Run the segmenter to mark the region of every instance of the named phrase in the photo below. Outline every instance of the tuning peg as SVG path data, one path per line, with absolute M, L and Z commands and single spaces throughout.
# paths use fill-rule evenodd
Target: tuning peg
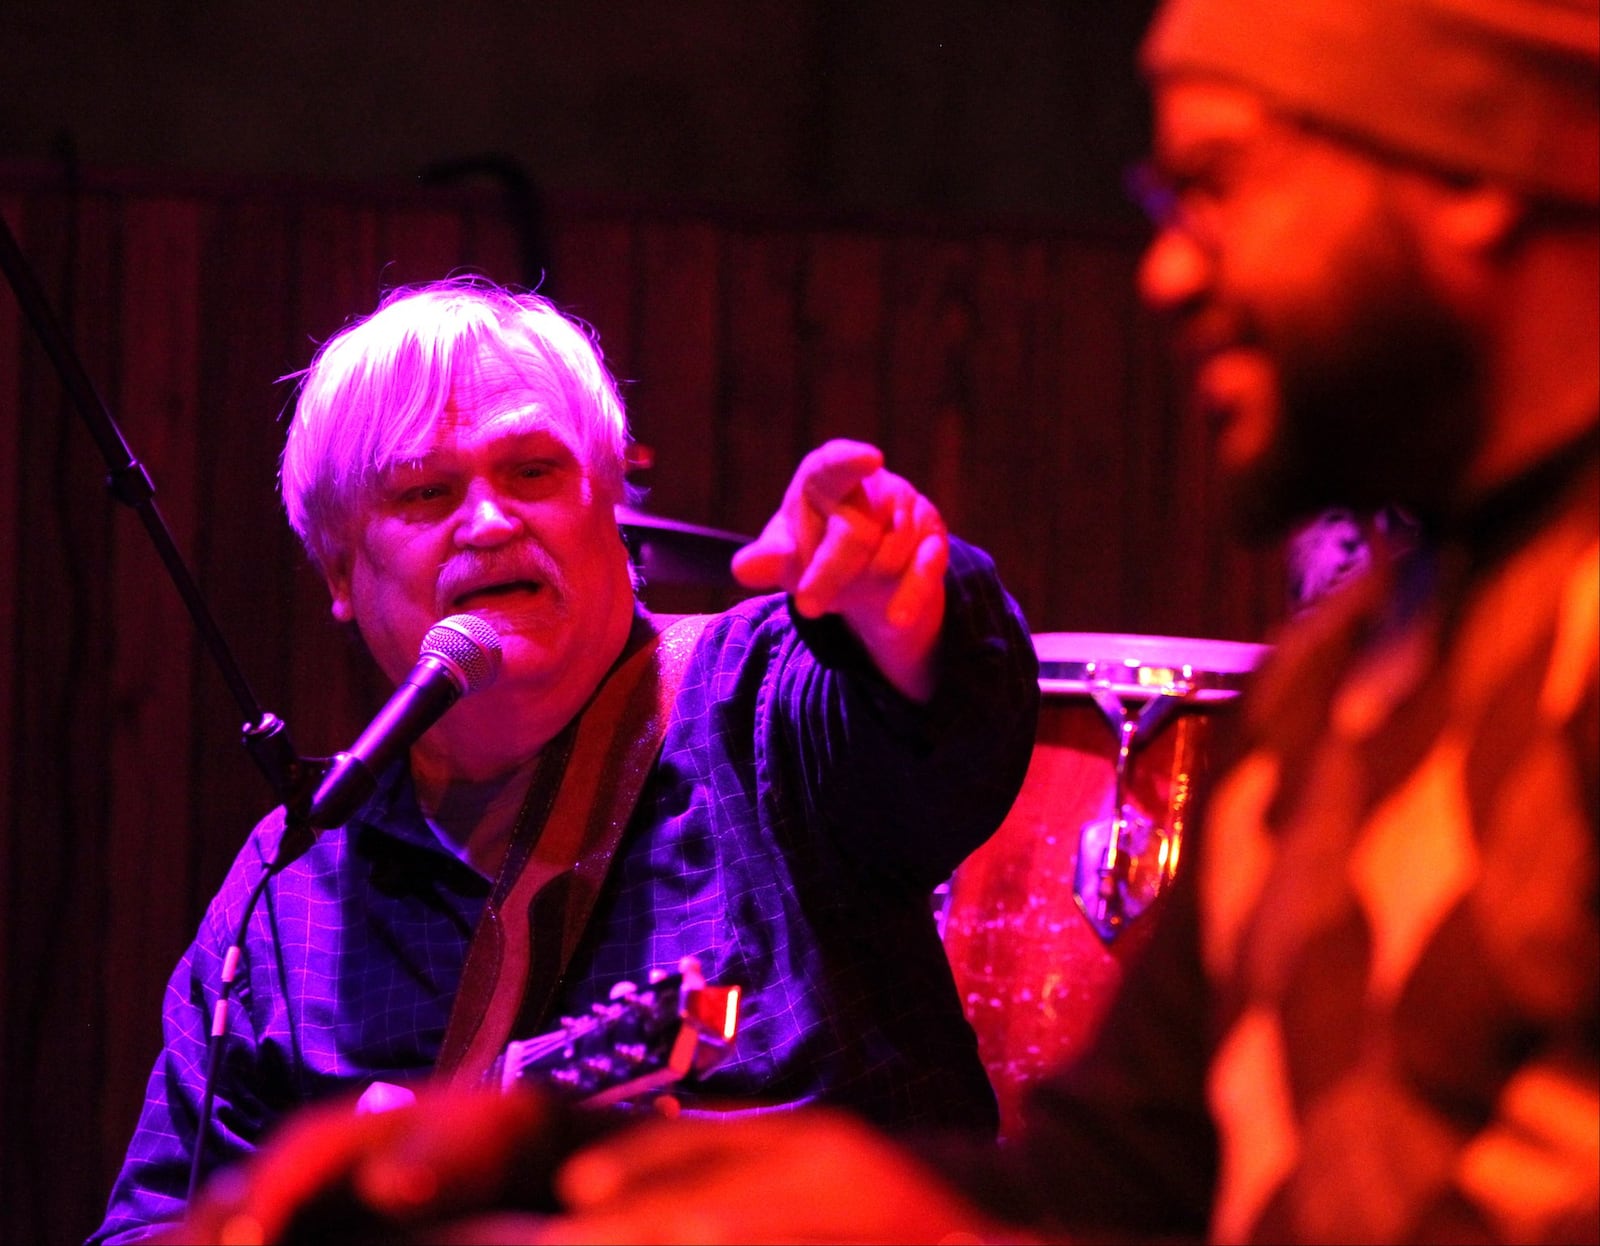
M 648 1058 L 648 1051 L 646 1045 L 641 1043 L 626 1043 L 616 1045 L 616 1054 L 621 1058 L 634 1065 L 642 1065 Z

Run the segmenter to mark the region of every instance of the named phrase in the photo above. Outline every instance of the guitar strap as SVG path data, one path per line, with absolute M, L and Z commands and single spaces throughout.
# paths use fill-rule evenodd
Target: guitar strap
M 470 945 L 434 1072 L 459 1085 L 477 1085 L 514 1035 L 532 1033 L 544 1019 L 588 921 L 622 835 L 657 756 L 687 660 L 710 616 L 682 616 L 658 631 L 661 621 L 641 615 L 624 655 L 582 713 L 546 747 L 513 831 L 506 855 Z

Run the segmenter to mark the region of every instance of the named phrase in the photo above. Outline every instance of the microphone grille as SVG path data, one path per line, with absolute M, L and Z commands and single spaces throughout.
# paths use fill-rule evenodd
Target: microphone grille
M 493 683 L 499 673 L 502 656 L 501 642 L 493 627 L 476 615 L 464 613 L 450 616 L 437 623 L 426 633 L 421 646 L 420 656 L 436 656 L 454 665 L 466 679 L 463 694 L 479 691 Z

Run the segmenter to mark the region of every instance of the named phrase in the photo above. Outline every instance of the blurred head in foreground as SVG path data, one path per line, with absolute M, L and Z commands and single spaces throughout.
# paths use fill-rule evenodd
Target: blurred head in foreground
M 1195 401 L 1216 424 L 1220 463 L 1236 511 L 1249 533 L 1266 536 L 1332 505 L 1368 511 L 1399 502 L 1423 521 L 1451 520 L 1498 483 L 1575 437 L 1593 421 L 1599 387 L 1592 351 L 1597 295 L 1596 216 L 1600 193 L 1600 15 L 1591 0 L 1172 0 L 1157 16 L 1141 55 L 1156 101 L 1155 159 L 1140 188 L 1158 229 L 1140 271 L 1145 301 L 1172 318 Z

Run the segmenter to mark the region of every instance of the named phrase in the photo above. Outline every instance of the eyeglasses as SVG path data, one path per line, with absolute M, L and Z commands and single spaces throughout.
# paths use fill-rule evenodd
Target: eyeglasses
M 1127 167 L 1122 176 L 1123 189 L 1128 198 L 1143 214 L 1158 234 L 1173 231 L 1180 233 L 1208 253 L 1214 252 L 1221 237 L 1223 195 L 1212 185 L 1199 179 L 1178 179 L 1162 171 L 1153 161 L 1143 160 Z
M 1167 171 L 1149 159 L 1129 166 L 1123 173 L 1123 191 L 1159 232 L 1177 231 L 1212 255 L 1232 228 L 1232 217 L 1263 193 L 1269 193 L 1287 164 L 1306 149 L 1306 140 L 1316 132 L 1297 118 L 1272 113 L 1260 130 L 1248 136 L 1220 141 L 1196 153 L 1193 167 L 1182 172 Z
M 1173 225 L 1179 213 L 1178 196 L 1170 180 L 1159 171 L 1153 161 L 1141 160 L 1124 168 L 1122 175 L 1122 186 L 1125 195 L 1156 229 L 1164 229 Z

